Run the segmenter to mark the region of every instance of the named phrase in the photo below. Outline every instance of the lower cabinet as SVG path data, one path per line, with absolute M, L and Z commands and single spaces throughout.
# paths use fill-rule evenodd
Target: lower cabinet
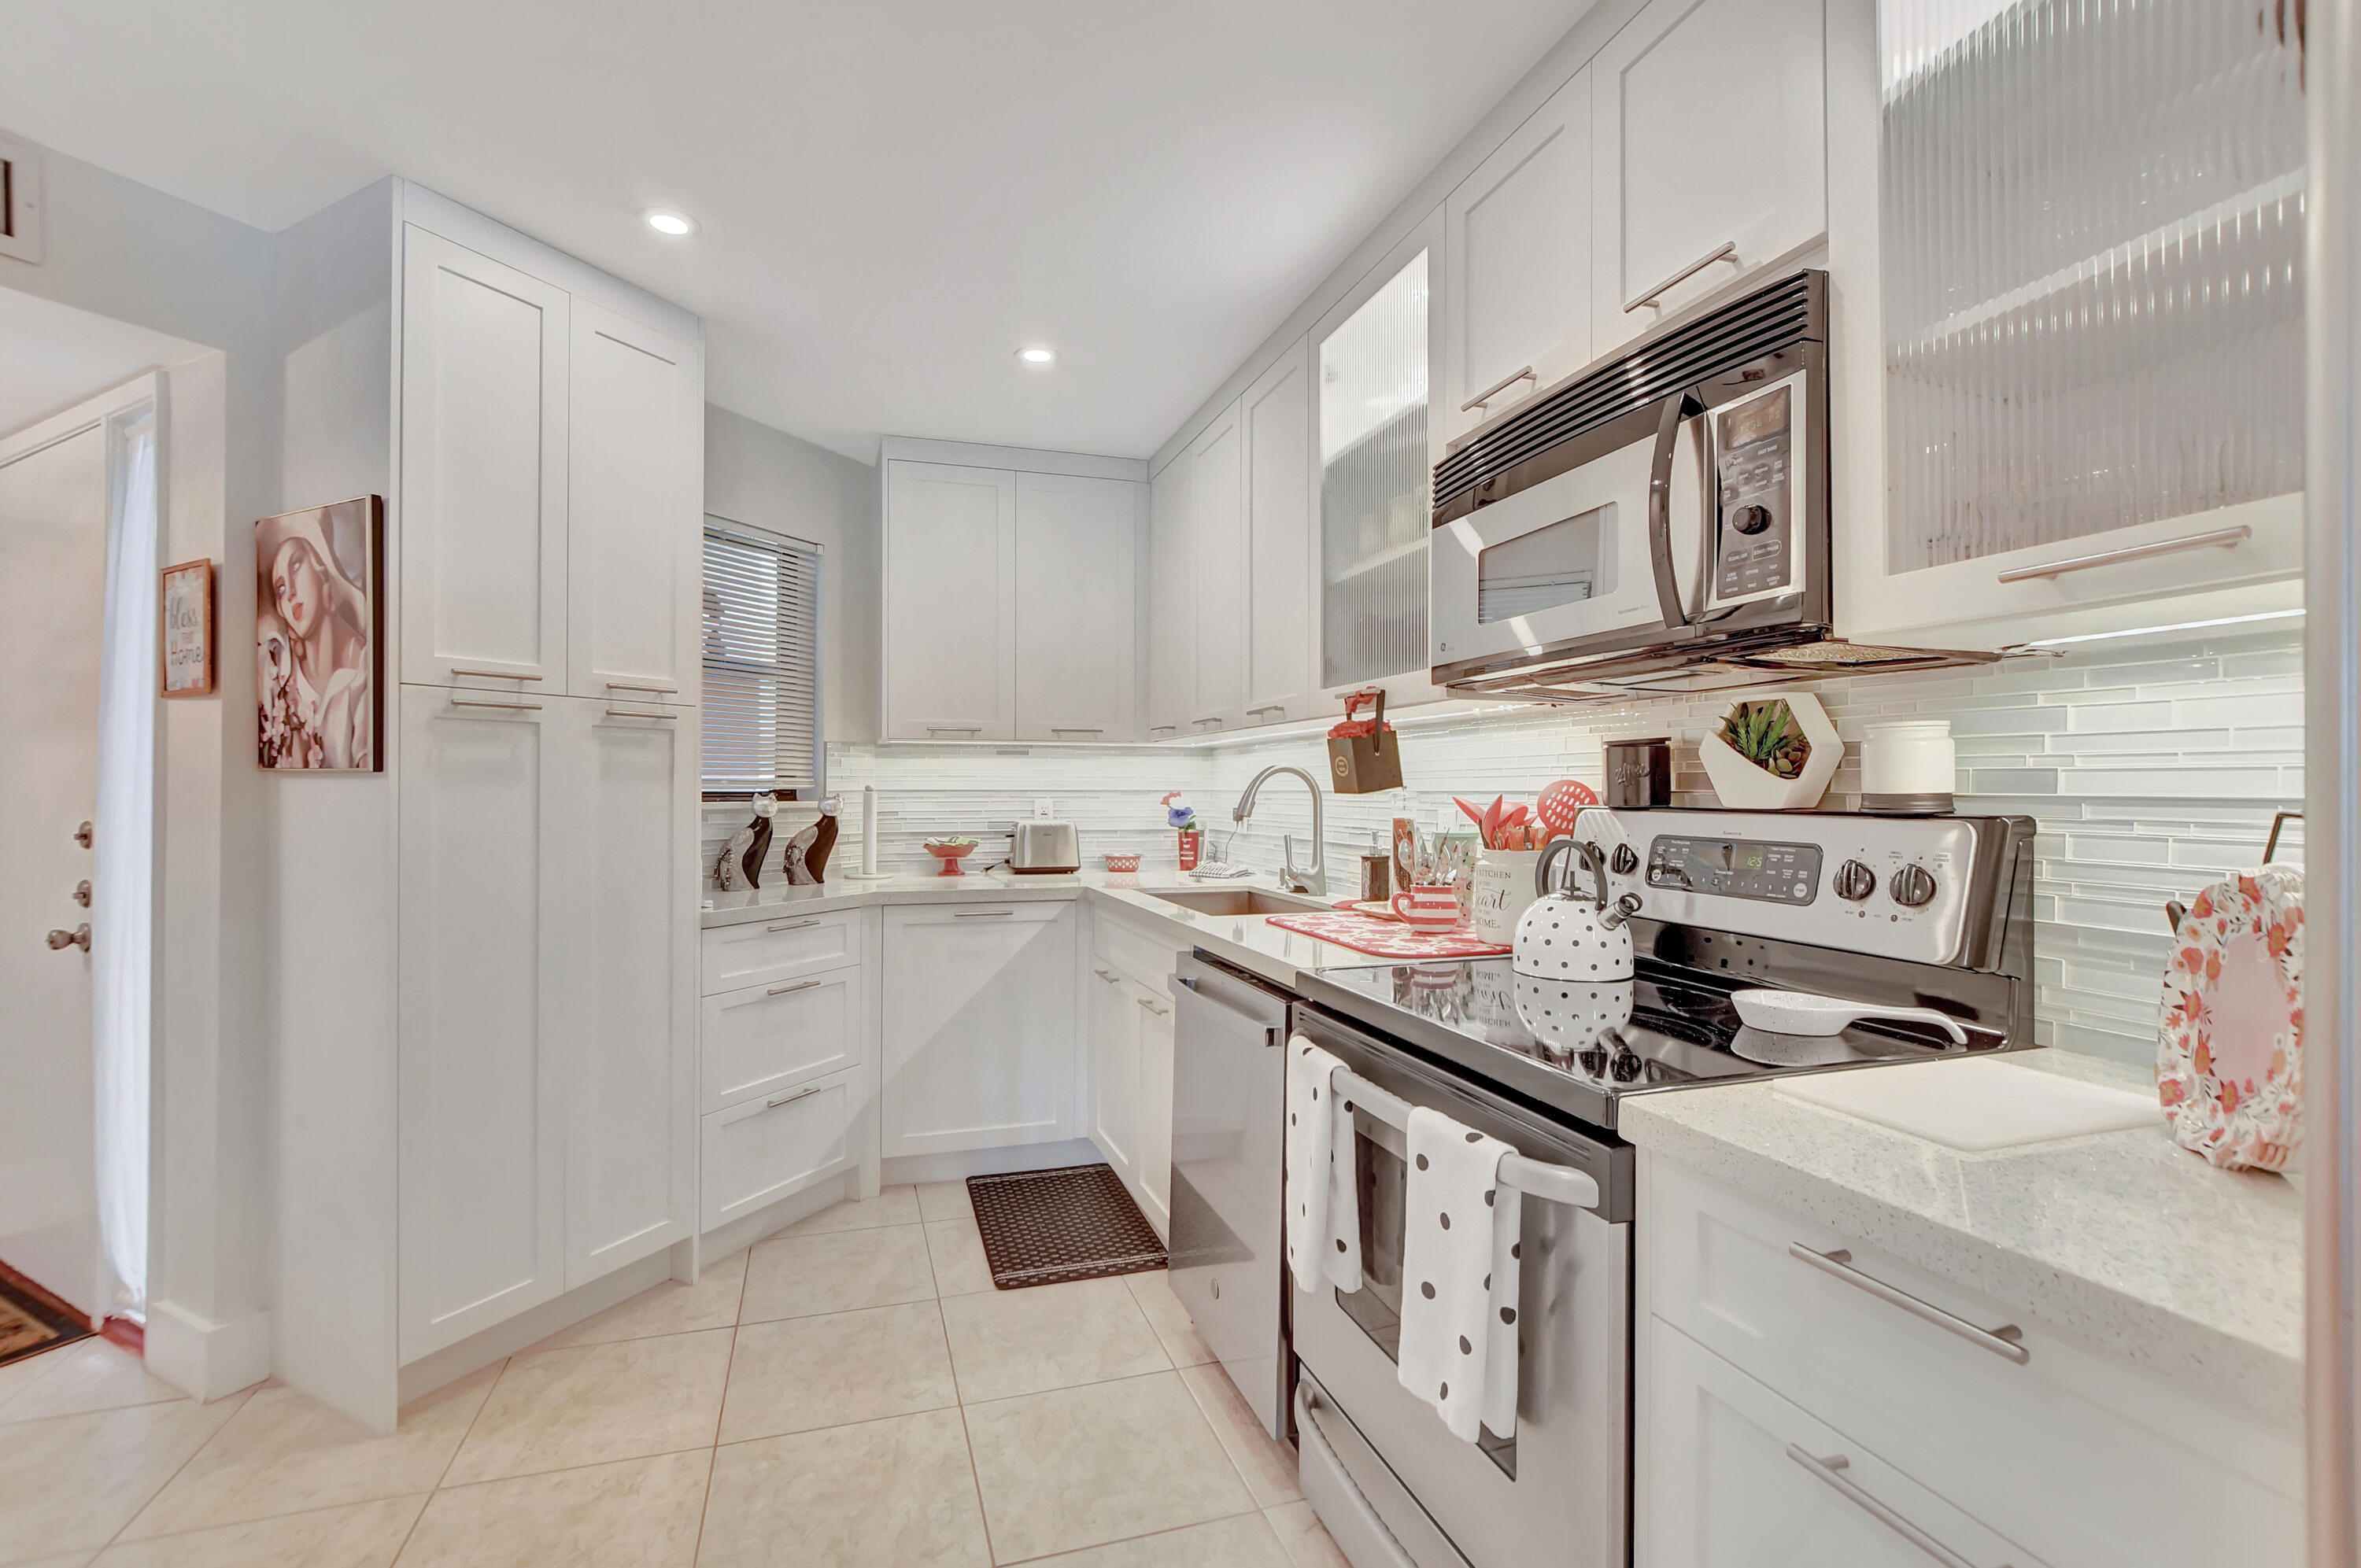
M 868 1099 L 865 1072 L 858 1067 L 784 1091 L 750 1100 L 703 1117 L 703 1196 L 700 1229 L 706 1232 L 755 1212 L 853 1166 L 858 1158 L 857 1120 Z
M 1173 1082 L 1173 1004 L 1170 990 L 1175 953 L 1126 927 L 1103 919 L 1096 925 L 1087 972 L 1090 1136 L 1160 1235 L 1169 1236 Z
M 1141 1028 L 1140 988 L 1094 956 L 1088 1014 L 1088 1061 L 1091 1114 L 1090 1137 L 1129 1188 L 1138 1186 L 1141 1154 L 1141 1068 L 1138 1046 Z
M 882 1155 L 890 1157 L 1020 1146 L 1076 1136 L 1072 1071 L 1077 1036 L 1078 908 L 1071 903 L 1013 903 L 1006 905 L 891 906 L 884 911 L 884 975 L 882 1008 Z

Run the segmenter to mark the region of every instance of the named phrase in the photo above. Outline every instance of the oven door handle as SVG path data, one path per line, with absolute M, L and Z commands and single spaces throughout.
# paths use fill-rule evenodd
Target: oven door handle
M 1526 1195 L 1575 1207 L 1596 1210 L 1602 1199 L 1598 1184 L 1591 1175 L 1576 1168 L 1537 1161 L 1512 1151 L 1502 1156 L 1498 1169 L 1499 1181 Z M 1333 1078 L 1333 1092 L 1349 1098 L 1354 1107 L 1407 1134 L 1411 1105 L 1348 1068 L 1340 1068 Z
M 1670 516 L 1673 470 L 1679 430 L 1686 419 L 1705 412 L 1705 406 L 1694 389 L 1686 389 L 1664 400 L 1653 455 L 1648 502 L 1650 554 L 1664 626 L 1674 629 L 1690 624 L 1690 618 L 1682 600 L 1673 555 Z

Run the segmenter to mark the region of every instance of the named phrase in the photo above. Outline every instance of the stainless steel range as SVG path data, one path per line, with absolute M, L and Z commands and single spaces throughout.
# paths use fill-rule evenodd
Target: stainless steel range
M 1576 837 L 1597 844 L 1609 886 L 1582 889 L 1600 901 L 1636 900 L 1637 977 L 1600 1000 L 1566 982 L 1518 976 L 1510 959 L 1372 965 L 1303 975 L 1292 1027 L 1340 1057 L 1354 1077 L 1363 1288 L 1288 1291 L 1303 1489 L 1356 1568 L 1505 1568 L 1548 1562 L 1623 1564 L 1630 1555 L 1632 1163 L 1613 1130 L 1623 1098 L 1686 1087 L 2031 1047 L 2030 820 L 1601 809 L 1583 814 Z M 1462 1442 L 1397 1381 L 1407 1112 L 1424 1104 L 1510 1144 L 1522 1157 L 1512 1183 L 1523 1188 L 1521 1383 L 1516 1436 Z M 1796 1035 L 1748 1025 L 1735 997 L 1748 989 L 1807 992 L 1859 1005 L 1820 1012 L 1868 1014 L 1826 1034 Z M 1877 1017 L 1880 1009 L 1917 1012 L 1918 1019 Z

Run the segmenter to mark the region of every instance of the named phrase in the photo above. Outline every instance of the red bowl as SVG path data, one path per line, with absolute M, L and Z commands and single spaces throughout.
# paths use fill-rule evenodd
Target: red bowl
M 941 845 L 929 843 L 923 847 L 943 862 L 939 875 L 960 875 L 963 873 L 959 861 L 972 853 L 980 846 L 974 843 L 961 845 Z

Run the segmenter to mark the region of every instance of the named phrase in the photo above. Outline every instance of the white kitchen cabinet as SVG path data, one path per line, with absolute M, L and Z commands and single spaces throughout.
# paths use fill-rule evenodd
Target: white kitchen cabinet
M 1171 739 L 1187 731 L 1193 690 L 1196 594 L 1192 547 L 1194 518 L 1191 485 L 1193 466 L 1186 451 L 1172 459 L 1152 478 L 1147 603 L 1148 620 L 1146 738 L 1151 740 Z
M 1586 68 L 1566 83 L 1454 191 L 1444 205 L 1450 289 L 1442 299 L 1441 424 L 1446 437 L 1455 437 L 1589 362 L 1592 334 L 1591 235 L 1592 130 L 1591 72 Z
M 783 906 L 773 918 L 708 928 L 701 935 L 701 993 L 708 995 L 798 979 L 806 975 L 858 965 L 862 961 L 861 913 L 851 909 L 803 916 Z
M 1591 63 L 1593 109 L 1591 221 L 1593 355 L 1607 355 L 1675 313 L 1744 276 L 1812 245 L 1828 231 L 1826 71 L 1823 0 L 1653 0 L 1607 43 Z M 1872 148 L 1856 148 L 1846 153 L 1874 162 Z
M 1140 1182 L 1142 1123 L 1140 1038 L 1143 1010 L 1138 1003 L 1139 988 L 1109 964 L 1093 959 L 1087 986 L 1091 1122 L 1090 1135 L 1097 1148 L 1128 1188 L 1137 1188 Z
M 1191 693 L 1187 716 L 1188 732 L 1200 733 L 1235 729 L 1243 723 L 1246 559 L 1243 433 L 1235 403 L 1210 425 L 1180 460 L 1191 466 L 1189 487 L 1192 521 L 1191 537 L 1194 606 Z
M 567 677 L 570 295 L 567 291 L 412 225 L 404 229 L 401 362 L 400 514 L 390 534 L 400 562 L 402 682 L 445 685 L 481 674 L 560 691 Z
M 1174 1029 L 1173 1002 L 1170 995 L 1145 986 L 1137 986 L 1133 1000 L 1139 1014 L 1137 1063 L 1139 1089 L 1137 1178 L 1136 1192 L 1144 1212 L 1159 1235 L 1169 1239 L 1170 1234 Z
M 1103 915 L 1095 916 L 1083 989 L 1088 997 L 1089 1134 L 1159 1235 L 1170 1236 L 1173 1081 L 1173 1022 L 1172 977 L 1179 954 L 1167 941 Z
M 1137 718 L 1137 571 L 1146 527 L 1143 488 L 1134 482 L 1094 477 L 1019 471 L 1016 476 L 1016 575 L 1014 614 L 1016 681 L 1016 739 L 1044 741 L 1105 742 L 1135 740 Z
M 708 995 L 701 1002 L 702 1109 L 709 1113 L 861 1065 L 867 1059 L 868 985 L 862 970 L 857 967 Z
M 1299 342 L 1243 394 L 1239 403 L 1245 478 L 1246 598 L 1243 722 L 1249 726 L 1304 719 L 1312 715 L 1311 547 L 1311 393 L 1307 345 Z
M 700 350 L 586 299 L 572 302 L 571 394 L 566 543 L 570 691 L 576 696 L 683 702 L 696 701 L 701 579 L 702 379 Z
M 888 906 L 884 922 L 882 1152 L 884 1157 L 1018 1146 L 1074 1136 L 1073 1074 L 1077 1040 L 1076 908 L 1070 903 L 1014 903 L 988 906 Z
M 891 740 L 975 740 L 1015 739 L 1016 710 L 1016 476 L 1011 470 L 895 460 L 887 463 L 884 565 L 884 734 Z
M 860 1161 L 860 1118 L 869 1102 L 864 1069 L 853 1069 L 710 1113 L 702 1119 L 702 1201 L 699 1229 L 706 1232 L 751 1214 L 855 1167 Z

